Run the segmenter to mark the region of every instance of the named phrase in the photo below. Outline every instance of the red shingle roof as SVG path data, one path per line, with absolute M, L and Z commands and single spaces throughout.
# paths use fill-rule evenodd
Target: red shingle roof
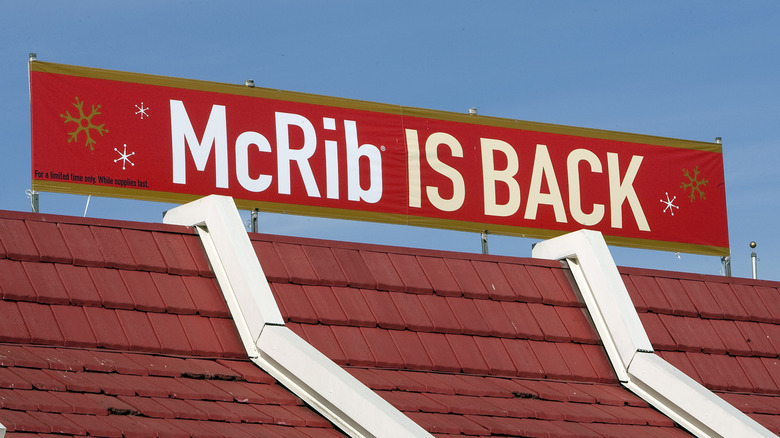
M 248 359 L 196 235 L 189 228 L 2 212 L 0 219 L 0 410 L 0 421 L 8 430 L 8 436 L 100 436 L 109 437 L 272 436 L 344 436 Z
M 566 269 L 559 262 L 363 245 L 254 234 L 250 236 L 287 326 L 435 436 L 539 436 L 562 437 L 619 436 L 691 436 L 619 383 Z M 190 228 L 4 212 L 0 216 L 0 421 L 13 437 L 40 434 L 108 436 L 343 436 L 331 425 L 248 359 L 196 236 Z M 780 430 L 780 312 L 776 307 L 779 283 L 623 268 L 622 276 L 658 354 L 777 434 Z
M 773 315 L 780 309 L 780 283 L 776 282 L 648 271 L 643 269 L 623 268 L 623 277 L 657 354 L 750 416 L 776 434 L 780 433 L 780 385 L 780 320 Z

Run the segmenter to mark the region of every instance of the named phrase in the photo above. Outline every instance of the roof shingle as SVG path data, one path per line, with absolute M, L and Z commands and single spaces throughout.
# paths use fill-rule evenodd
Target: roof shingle
M 104 436 L 343 436 L 337 429 L 254 364 L 247 357 L 195 232 L 188 228 L 13 213 L 0 215 L 0 421 L 14 436 L 41 434 Z M 251 234 L 251 239 L 288 327 L 437 437 L 472 436 L 690 436 L 648 404 L 620 386 L 566 268 L 557 262 L 363 245 Z M 658 354 L 775 432 L 780 432 L 780 314 L 773 305 L 779 284 L 626 268 L 620 272 Z

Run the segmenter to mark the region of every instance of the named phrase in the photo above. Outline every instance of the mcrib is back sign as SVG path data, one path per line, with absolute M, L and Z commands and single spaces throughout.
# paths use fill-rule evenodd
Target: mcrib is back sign
M 182 203 L 209 194 L 232 195 L 240 208 L 355 219 L 544 238 L 583 228 L 601 231 L 611 244 L 716 255 L 728 255 L 725 189 L 721 146 L 717 144 L 468 115 L 241 86 L 85 68 L 32 61 L 30 68 L 32 115 L 32 177 L 34 190 L 122 197 Z

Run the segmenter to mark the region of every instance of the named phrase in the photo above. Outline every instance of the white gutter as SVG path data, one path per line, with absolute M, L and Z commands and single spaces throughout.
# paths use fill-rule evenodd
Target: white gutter
M 697 437 L 777 437 L 773 433 L 655 354 L 640 320 L 601 233 L 587 230 L 582 230 L 535 244 L 532 257 L 556 260 L 565 260 L 568 264 L 616 374 L 623 385 Z
M 429 433 L 286 327 L 261 266 L 231 197 L 211 195 L 165 212 L 164 223 L 192 226 L 196 228 L 247 353 L 252 361 L 351 437 L 418 437 L 433 438 Z

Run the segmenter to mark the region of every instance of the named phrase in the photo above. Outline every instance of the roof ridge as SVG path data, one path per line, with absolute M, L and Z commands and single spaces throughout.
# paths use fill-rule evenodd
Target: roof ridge
M 154 231 L 185 234 L 196 234 L 192 228 L 173 224 L 167 224 L 159 222 L 145 222 L 103 218 L 82 217 L 47 213 L 22 212 L 9 210 L 0 210 L 0 220 L 4 219 L 43 222 L 66 224 L 107 227 L 114 228 L 134 229 L 148 231 Z
M 526 264 L 544 266 L 561 266 L 558 262 L 550 261 L 528 257 L 474 253 L 459 251 L 438 250 L 426 248 L 417 248 L 346 241 L 284 235 L 278 235 L 263 233 L 248 233 L 250 241 L 260 241 L 272 243 L 283 243 L 313 246 L 380 252 L 391 254 L 406 254 L 418 256 L 424 256 L 443 257 L 457 259 L 465 259 L 481 261 L 498 262 L 517 264 Z
M 634 267 L 618 266 L 618 269 L 621 274 L 632 275 L 642 275 L 663 278 L 670 278 L 680 280 L 687 280 L 713 282 L 733 284 L 744 284 L 760 286 L 780 287 L 780 281 L 772 280 L 753 279 L 742 277 L 733 277 L 711 274 L 701 274 L 669 270 L 651 269 Z

